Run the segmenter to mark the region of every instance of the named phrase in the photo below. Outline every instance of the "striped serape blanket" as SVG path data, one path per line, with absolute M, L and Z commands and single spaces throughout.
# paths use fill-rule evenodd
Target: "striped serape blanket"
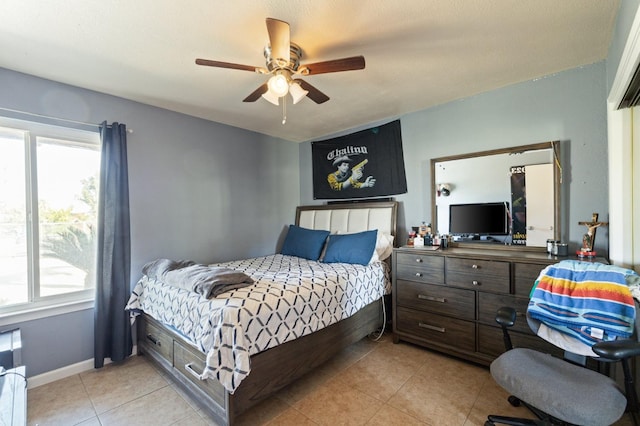
M 600 341 L 614 340 L 618 338 L 629 338 L 633 334 L 635 323 L 635 302 L 627 283 L 627 275 L 636 275 L 635 271 L 610 265 L 572 260 L 565 260 L 546 268 L 541 272 L 531 293 L 527 314 L 532 318 L 545 324 L 551 328 L 570 335 L 590 346 Z

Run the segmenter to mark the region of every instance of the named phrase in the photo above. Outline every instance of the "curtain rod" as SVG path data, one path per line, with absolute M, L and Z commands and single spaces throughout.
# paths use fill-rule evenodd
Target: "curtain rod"
M 18 110 L 1 107 L 0 106 L 0 110 L 10 112 L 21 114 L 29 115 L 30 116 L 54 120 L 66 122 L 75 124 L 98 127 L 98 128 L 102 125 L 98 124 L 92 123 L 73 120 L 56 117 L 34 113 Z M 127 133 L 133 133 L 132 129 L 127 128 Z M 108 124 L 107 127 L 111 127 L 113 126 Z

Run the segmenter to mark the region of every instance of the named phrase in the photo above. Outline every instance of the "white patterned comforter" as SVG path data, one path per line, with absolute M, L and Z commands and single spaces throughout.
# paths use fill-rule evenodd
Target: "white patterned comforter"
M 253 285 L 224 293 L 213 299 L 207 299 L 194 292 L 166 285 L 144 275 L 135 287 L 126 308 L 131 312 L 132 320 L 142 311 L 177 330 L 189 339 L 207 355 L 207 365 L 200 378 L 216 378 L 232 394 L 250 371 L 250 356 L 280 344 L 311 333 L 353 315 L 360 309 L 391 291 L 388 266 L 380 261 L 367 266 L 338 263 L 322 263 L 291 256 L 277 254 L 258 258 L 221 263 L 215 265 L 242 271 L 256 280 Z

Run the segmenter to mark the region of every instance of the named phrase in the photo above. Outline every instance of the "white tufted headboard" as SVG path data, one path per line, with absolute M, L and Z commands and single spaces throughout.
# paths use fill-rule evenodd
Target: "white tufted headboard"
M 332 233 L 345 232 L 358 232 L 377 229 L 387 234 L 396 236 L 397 202 L 387 201 L 383 202 L 375 202 L 340 204 L 303 206 L 296 207 L 296 224 L 304 228 L 328 230 Z

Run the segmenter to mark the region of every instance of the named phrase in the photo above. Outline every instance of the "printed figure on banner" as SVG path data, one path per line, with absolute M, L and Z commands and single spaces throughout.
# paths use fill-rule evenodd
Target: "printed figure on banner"
M 369 160 L 366 158 L 351 168 L 353 160 L 346 155 L 336 158 L 332 163 L 334 167 L 338 167 L 336 171 L 328 175 L 327 180 L 329 185 L 333 190 L 338 191 L 351 187 L 354 188 L 361 188 L 374 187 L 376 179 L 372 176 L 368 176 L 362 183 L 360 180 L 363 176 L 363 169 Z

